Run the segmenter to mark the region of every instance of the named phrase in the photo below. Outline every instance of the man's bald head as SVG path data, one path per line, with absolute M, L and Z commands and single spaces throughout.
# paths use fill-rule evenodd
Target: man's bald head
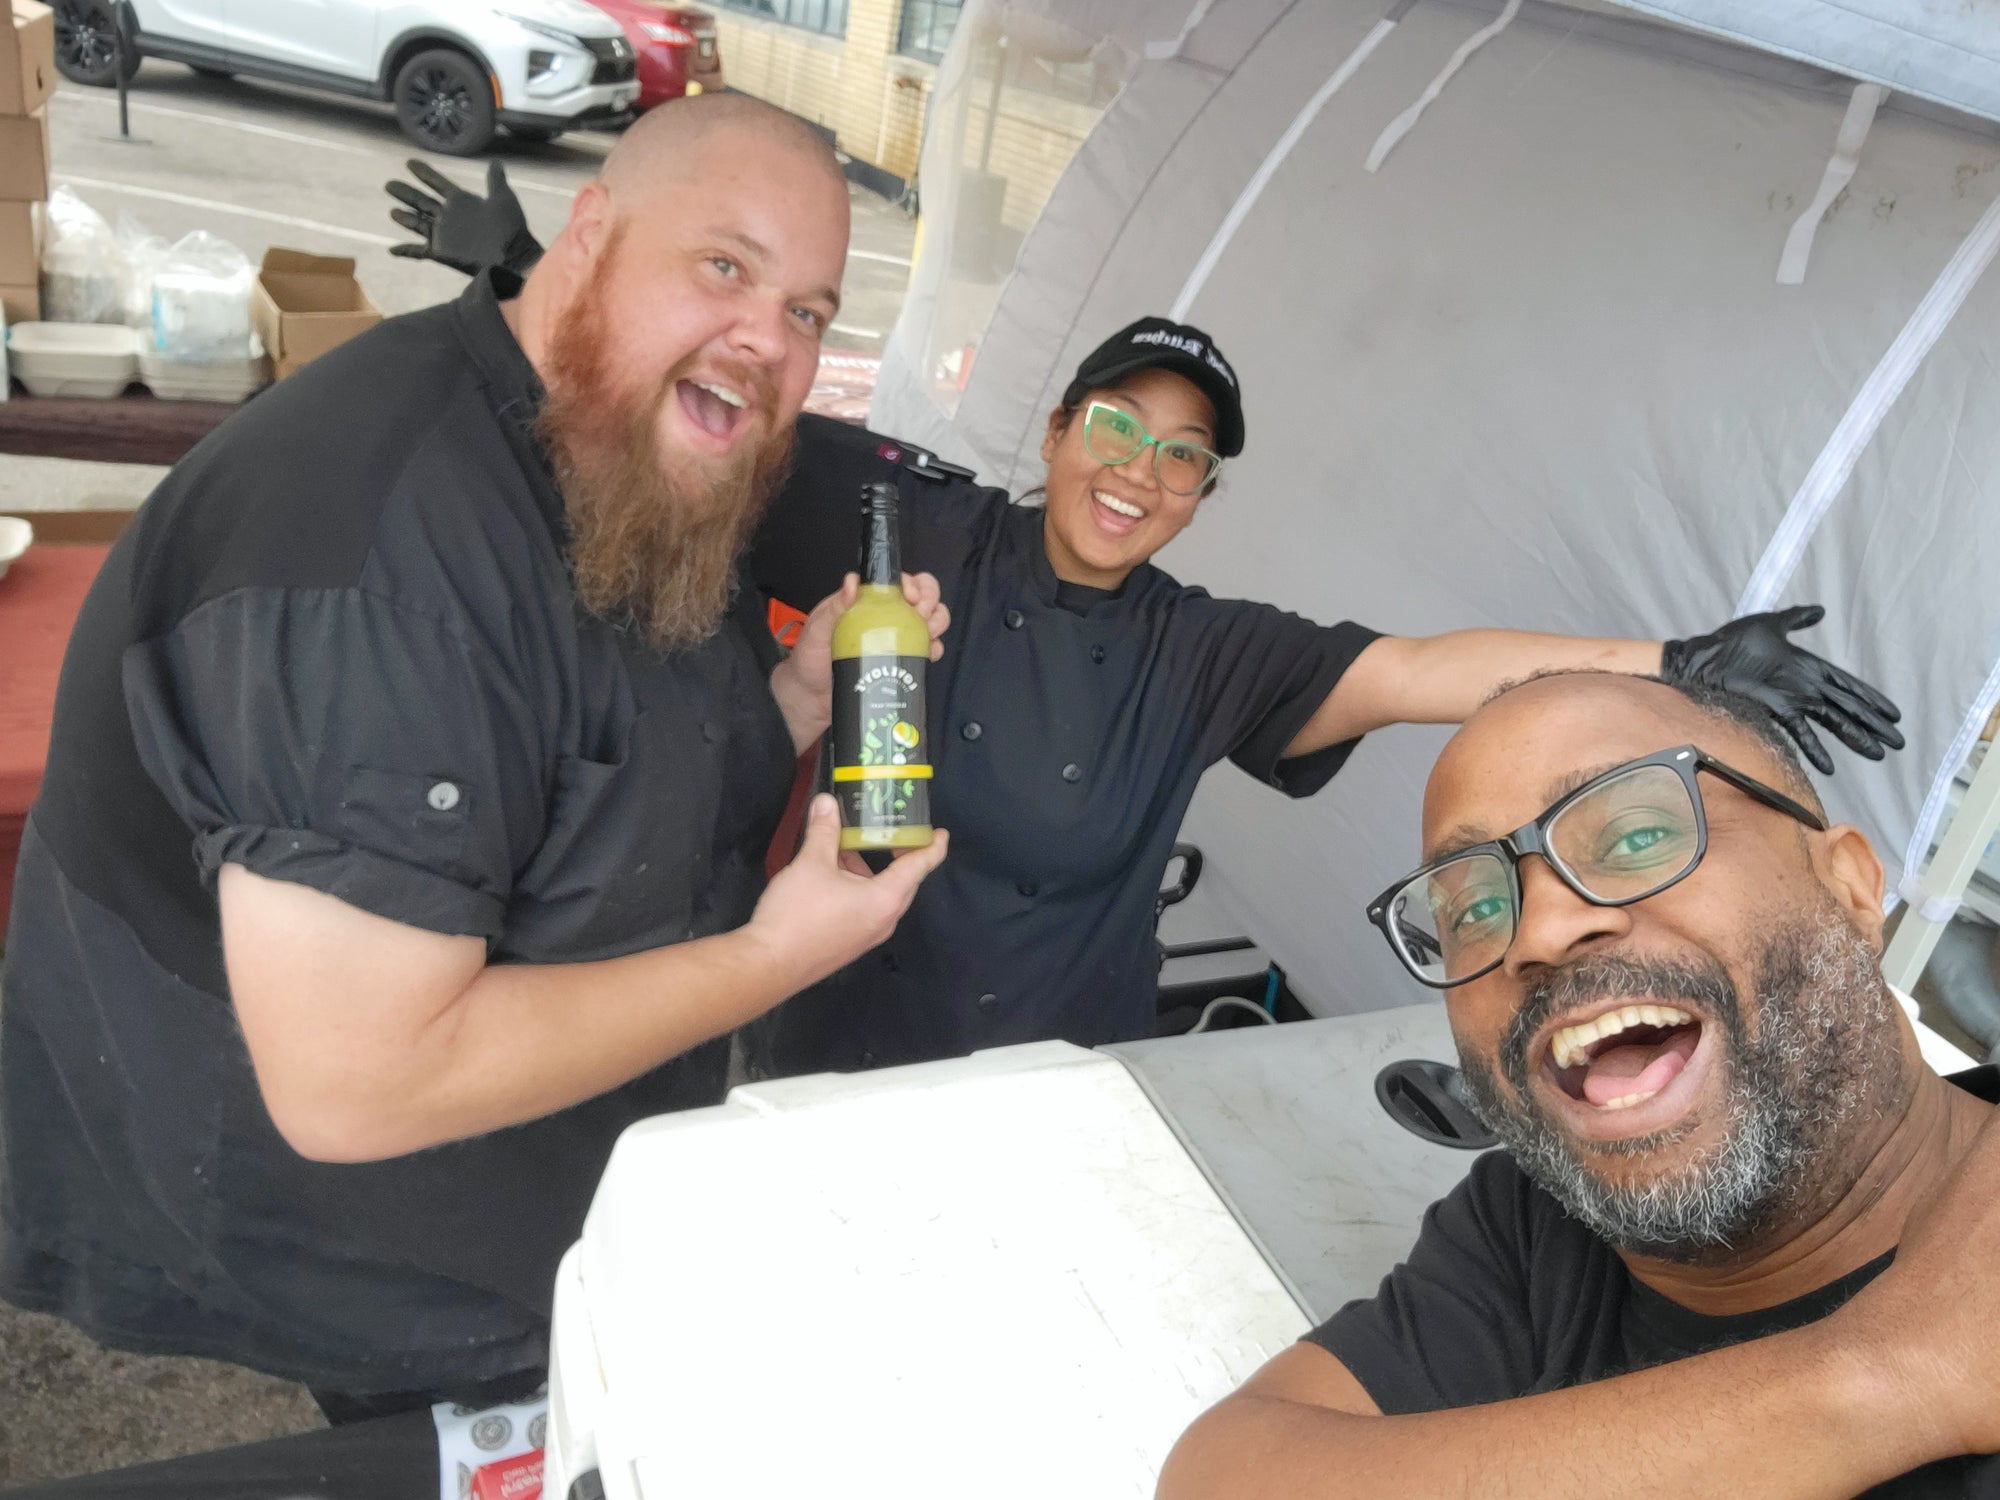
M 796 115 L 742 94 L 706 94 L 670 101 L 646 112 L 622 136 L 606 159 L 598 179 L 617 196 L 637 198 L 660 187 L 685 184 L 714 152 L 731 150 L 734 145 L 749 139 L 781 149 L 817 166 L 845 188 L 845 178 L 835 154 L 823 137 Z
M 1825 810 L 1790 740 L 1775 720 L 1754 701 L 1723 690 L 1626 674 L 1582 671 L 1545 674 L 1502 688 L 1454 734 L 1434 768 L 1426 796 L 1424 848 L 1428 857 L 1443 846 L 1467 841 L 1474 825 L 1453 829 L 1446 804 L 1461 804 L 1460 792 L 1471 786 L 1507 790 L 1503 802 L 1528 807 L 1515 821 L 1482 835 L 1491 838 L 1526 821 L 1567 791 L 1616 764 L 1680 743 L 1693 743 L 1822 814 Z M 1490 805 L 1490 794 L 1475 799 Z
M 713 631 L 730 596 L 735 561 L 788 457 L 795 419 L 815 376 L 822 336 L 839 310 L 850 214 L 847 185 L 825 144 L 805 124 L 769 106 L 736 96 L 703 96 L 662 106 L 635 125 L 572 203 L 568 220 L 505 314 L 549 393 L 537 428 L 555 463 L 570 522 L 572 563 L 580 601 L 597 614 L 642 624 L 656 647 L 688 646 Z

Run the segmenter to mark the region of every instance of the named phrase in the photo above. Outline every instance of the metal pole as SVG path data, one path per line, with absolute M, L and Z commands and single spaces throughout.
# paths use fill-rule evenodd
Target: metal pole
M 118 100 L 120 139 L 130 141 L 128 106 L 128 75 L 133 32 L 135 25 L 129 0 L 114 0 L 113 16 L 116 39 L 116 61 L 115 72 Z
M 1918 880 L 1919 901 L 1911 902 L 1885 952 L 1881 965 L 1886 981 L 1908 993 L 1913 990 L 1996 830 L 2000 828 L 2000 750 L 1989 744 L 1956 813 L 1937 844 L 1935 853 Z

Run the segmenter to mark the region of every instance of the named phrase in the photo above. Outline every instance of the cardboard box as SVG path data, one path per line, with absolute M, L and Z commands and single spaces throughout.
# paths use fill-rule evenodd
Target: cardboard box
M 26 116 L 0 116 L 0 201 L 39 201 L 48 198 L 50 186 L 50 145 L 48 107 L 44 107 Z
M 25 116 L 42 107 L 52 95 L 57 77 L 54 61 L 55 26 L 52 8 L 33 0 L 12 0 L 12 26 L 0 25 L 0 116 Z
M 4 311 L 6 326 L 11 326 L 22 323 L 39 321 L 41 308 L 38 282 L 19 285 L 0 284 L 0 311 Z
M 0 201 L 0 285 L 24 285 L 38 280 L 41 215 L 39 204 Z
M 316 256 L 303 252 L 274 247 L 266 251 L 252 294 L 251 320 L 273 360 L 276 377 L 281 379 L 306 363 L 378 323 L 384 316 L 354 278 L 355 263 L 352 258 Z

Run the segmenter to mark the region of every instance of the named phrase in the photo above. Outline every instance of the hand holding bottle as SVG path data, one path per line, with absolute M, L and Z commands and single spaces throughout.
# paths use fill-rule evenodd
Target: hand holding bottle
M 841 824 L 834 798 L 822 793 L 811 799 L 800 853 L 769 884 L 744 932 L 764 945 L 774 970 L 792 993 L 818 981 L 888 940 L 909 906 L 920 884 L 945 858 L 949 835 L 939 830 L 926 846 L 901 852 L 881 873 L 871 875 L 858 854 L 840 850 Z
M 827 596 L 810 612 L 786 660 L 773 670 L 770 685 L 792 729 L 795 745 L 802 752 L 828 730 L 831 719 L 831 644 L 835 623 L 859 598 L 859 575 L 849 572 L 840 590 Z M 938 580 L 929 573 L 901 574 L 904 598 L 924 620 L 931 636 L 930 659 L 936 662 L 942 655 L 941 639 L 950 626 L 950 609 L 942 602 Z

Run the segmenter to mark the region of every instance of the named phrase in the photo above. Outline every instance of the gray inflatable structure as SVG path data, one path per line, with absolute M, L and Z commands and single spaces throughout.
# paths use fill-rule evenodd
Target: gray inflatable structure
M 2000 774 L 1957 803 L 1952 783 L 2000 699 L 2000 272 L 2000 8 L 1887 0 L 1675 0 L 1582 8 L 1524 0 L 1284 0 L 970 0 L 937 82 L 922 160 L 923 235 L 909 297 L 887 351 L 870 419 L 1021 493 L 1039 483 L 1042 427 L 1078 359 L 1110 331 L 1144 312 L 1167 312 L 1209 330 L 1236 365 L 1246 393 L 1249 447 L 1160 563 L 1186 583 L 1404 634 L 1484 625 L 1643 638 L 1699 632 L 1738 612 L 1819 600 L 1830 616 L 1805 642 L 1883 686 L 1905 707 L 1909 749 L 1875 765 L 1844 752 L 1825 793 L 1883 852 L 1893 895 L 1917 906 L 1891 977 L 1913 981 L 2000 815 Z M 1320 1013 L 1360 1012 L 1423 998 L 1363 920 L 1363 902 L 1414 861 L 1420 790 L 1445 730 L 1400 727 L 1370 737 L 1325 794 L 1293 804 L 1222 765 L 1206 778 L 1186 824 L 1221 904 Z M 1068 158 L 1033 180 L 1035 142 Z M 1929 857 L 1948 827 L 1959 858 Z

